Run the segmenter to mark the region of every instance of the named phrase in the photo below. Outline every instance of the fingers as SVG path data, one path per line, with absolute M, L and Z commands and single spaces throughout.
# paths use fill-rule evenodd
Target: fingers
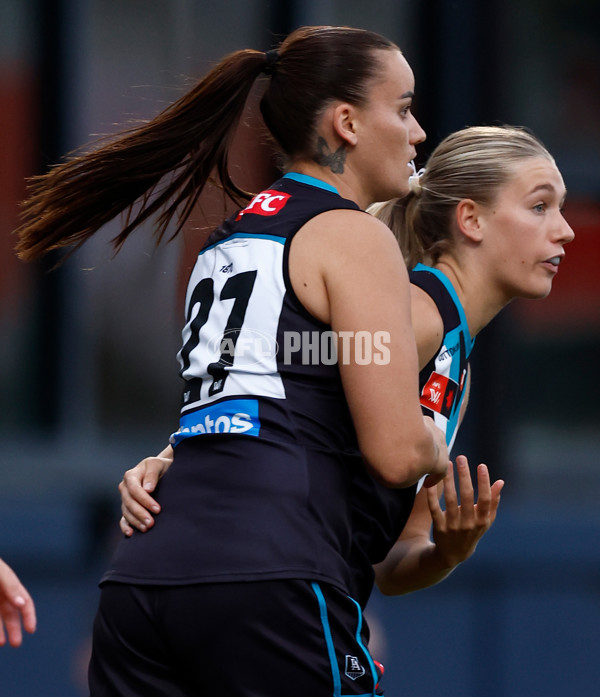
M 7 601 L 0 606 L 0 645 L 4 645 L 8 636 L 8 643 L 13 647 L 17 647 L 21 645 L 23 640 L 22 627 L 29 633 L 33 633 L 36 628 L 36 618 L 35 607 L 31 598 L 27 592 L 23 589 L 23 593 L 12 599 L 11 604 Z
M 443 484 L 443 488 L 446 512 L 446 519 L 447 527 L 451 529 L 456 528 L 459 523 L 460 517 L 460 510 L 454 476 L 454 467 L 450 466 L 448 472 L 448 474 L 444 480 Z
M 472 508 L 474 501 L 474 489 L 468 461 L 464 455 L 459 455 L 456 459 L 456 466 L 458 477 L 458 482 L 460 494 L 461 505 L 466 508 Z
M 143 489 L 137 481 L 125 478 L 119 485 L 119 490 L 121 494 L 122 501 L 132 512 L 134 516 L 141 519 L 152 513 L 156 514 L 160 512 L 161 508 L 157 501 L 148 493 Z
M 498 480 L 492 485 L 491 489 L 492 497 L 490 513 L 490 519 L 492 523 L 495 519 L 501 496 L 501 493 L 504 486 L 504 480 Z
M 119 524 L 122 532 L 127 536 L 132 536 L 134 529 L 144 532 L 154 525 L 153 515 L 160 512 L 160 505 L 148 492 L 154 491 L 165 466 L 164 458 L 152 457 L 144 460 L 131 470 L 126 471 L 123 478 L 118 487 L 121 497 L 122 504 L 121 508 L 122 517 Z
M 134 530 L 128 523 L 125 517 L 123 516 L 122 516 L 119 522 L 119 524 L 121 531 L 125 536 L 129 537 L 133 534 Z
M 24 587 L 21 594 L 15 599 L 15 601 L 20 610 L 23 626 L 28 633 L 34 633 L 36 629 L 37 623 L 36 612 L 34 603 L 31 597 Z
M 126 484 L 125 479 L 119 485 L 119 491 L 121 495 L 121 509 L 123 517 L 120 523 L 121 530 L 126 534 L 131 535 L 134 531 L 128 527 L 130 526 L 144 532 L 155 523 L 150 511 L 156 513 L 160 511 L 160 508 L 154 499 L 141 488 L 138 484 L 133 483 L 130 478 Z
M 0 560 L 0 646 L 6 644 L 7 638 L 10 645 L 14 647 L 20 646 L 22 642 L 22 626 L 28 633 L 33 633 L 36 628 L 36 615 L 33 600 L 10 567 Z
M 425 478 L 423 484 L 423 488 L 428 489 L 433 489 L 435 492 L 437 484 L 443 481 L 443 474 L 428 474 Z
M 426 489 L 427 501 L 433 524 L 435 528 L 441 528 L 444 524 L 445 514 L 440 505 L 440 496 L 439 487 L 430 487 Z M 452 469 L 452 465 L 450 463 L 450 469 Z
M 500 495 L 504 485 L 504 480 L 498 480 L 491 485 L 489 473 L 487 466 L 481 463 L 477 468 L 478 490 L 478 499 L 476 507 L 478 521 L 486 522 L 489 527 L 494 521 L 500 501 Z
M 444 480 L 444 497 L 446 505 L 446 514 L 449 528 L 459 523 L 464 526 L 490 524 L 495 518 L 504 482 L 500 479 L 491 486 L 489 471 L 485 464 L 480 464 L 477 468 L 477 500 L 475 500 L 475 491 L 467 458 L 463 454 L 456 457 L 456 467 L 457 476 L 456 483 L 453 477 L 447 476 Z
M 148 509 L 141 505 L 126 493 L 122 493 L 122 503 L 121 507 L 122 517 L 120 524 L 121 529 L 129 536 L 134 531 L 129 529 L 130 526 L 144 533 L 148 529 L 153 526 L 154 520 Z
M 4 624 L 5 631 L 1 631 L 1 636 L 0 645 L 6 645 L 6 635 L 8 638 L 8 643 L 13 647 L 19 647 L 22 643 L 22 632 L 20 616 L 18 610 L 8 603 L 4 603 L 0 608 L 0 628 Z
M 171 463 L 170 459 L 159 457 L 151 457 L 144 460 L 143 476 L 141 478 L 141 485 L 146 492 L 154 492 L 159 480 Z

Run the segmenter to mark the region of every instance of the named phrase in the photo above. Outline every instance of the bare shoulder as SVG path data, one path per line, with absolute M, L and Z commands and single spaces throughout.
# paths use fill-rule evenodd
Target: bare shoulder
M 350 210 L 332 210 L 318 215 L 305 224 L 294 237 L 290 248 L 289 267 L 290 279 L 296 295 L 309 312 L 325 323 L 331 322 L 331 302 L 334 296 L 342 297 L 349 306 L 353 305 L 352 297 L 360 292 L 364 300 L 377 289 L 381 291 L 387 285 L 397 298 L 408 289 L 408 274 L 397 241 L 387 226 L 369 214 L 362 211 Z
M 416 340 L 419 358 L 419 369 L 421 369 L 433 358 L 440 346 L 443 338 L 443 320 L 432 297 L 419 287 L 411 284 L 411 317 Z
M 378 242 L 385 244 L 393 244 L 397 249 L 397 243 L 391 230 L 382 222 L 370 214 L 363 211 L 348 209 L 339 209 L 324 212 L 314 217 L 305 224 L 296 235 L 297 240 L 306 243 L 318 242 L 319 246 L 323 245 L 339 247 L 340 242 L 344 242 L 344 247 L 352 251 L 352 247 L 347 244 L 350 243 L 365 247 Z

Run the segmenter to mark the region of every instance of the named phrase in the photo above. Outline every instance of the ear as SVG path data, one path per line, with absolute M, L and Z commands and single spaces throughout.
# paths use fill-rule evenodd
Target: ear
M 349 145 L 355 146 L 358 140 L 357 133 L 356 110 L 351 104 L 343 102 L 332 106 L 332 125 L 336 135 Z
M 480 206 L 471 199 L 462 199 L 457 205 L 455 212 L 455 218 L 459 231 L 470 240 L 474 242 L 481 242 L 483 238 L 483 225 L 482 212 Z

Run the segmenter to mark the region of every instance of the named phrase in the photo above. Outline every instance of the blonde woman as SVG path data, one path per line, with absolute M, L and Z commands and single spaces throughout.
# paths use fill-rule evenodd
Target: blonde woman
M 469 382 L 469 358 L 477 334 L 508 304 L 518 298 L 542 299 L 548 295 L 565 255 L 564 247 L 575 235 L 562 214 L 566 188 L 555 161 L 542 143 L 525 128 L 507 127 L 468 127 L 445 138 L 432 153 L 424 170 L 412 175 L 409 195 L 369 209 L 395 232 L 410 270 L 413 326 L 419 353 L 421 406 L 445 432 L 450 450 L 467 405 Z M 387 492 L 369 477 L 357 476 L 359 494 L 354 495 L 356 515 L 354 554 L 358 598 L 365 604 L 374 579 L 385 594 L 399 594 L 425 587 L 440 581 L 474 552 L 478 541 L 494 520 L 504 482 L 491 483 L 486 465 L 477 467 L 478 498 L 476 502 L 466 459 L 460 455 L 456 462 L 460 495 L 460 506 L 451 471 L 444 481 L 446 511 L 442 511 L 434 489 L 419 491 L 413 507 L 410 491 Z

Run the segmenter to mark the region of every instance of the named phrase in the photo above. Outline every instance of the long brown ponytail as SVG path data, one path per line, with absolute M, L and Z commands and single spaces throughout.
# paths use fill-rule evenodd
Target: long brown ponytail
M 115 140 L 90 153 L 74 157 L 31 180 L 28 200 L 24 202 L 17 252 L 23 260 L 33 260 L 53 249 L 81 245 L 98 229 L 123 211 L 129 210 L 123 229 L 113 242 L 117 250 L 136 227 L 157 212 L 157 241 L 164 237 L 171 219 L 178 214 L 178 223 L 172 237 L 179 233 L 211 176 L 238 205 L 250 198 L 249 194 L 236 186 L 228 171 L 229 150 L 249 93 L 258 75 L 263 71 L 271 76 L 260 105 L 265 123 L 285 156 L 315 157 L 316 123 L 325 106 L 334 99 L 360 104 L 366 101 L 369 83 L 377 77 L 380 65 L 377 50 L 399 50 L 393 42 L 373 32 L 345 27 L 303 27 L 290 34 L 277 49 L 266 53 L 249 49 L 238 51 L 225 58 L 193 89 L 144 126 L 125 132 Z
M 151 216 L 160 211 L 157 228 L 158 241 L 163 238 L 172 217 L 178 212 L 178 223 L 174 236 L 180 231 L 213 172 L 225 193 L 240 204 L 251 196 L 236 186 L 228 171 L 229 148 L 249 93 L 266 60 L 263 52 L 246 49 L 227 56 L 192 89 L 145 125 L 125 132 L 116 140 L 88 153 L 73 158 L 30 180 L 29 197 L 23 204 L 22 217 L 24 222 L 18 231 L 19 239 L 16 249 L 20 258 L 27 261 L 36 259 L 52 249 L 83 244 L 95 231 L 123 211 L 129 209 L 125 225 L 113 242 L 118 250 L 133 230 Z M 139 206 L 133 213 L 133 204 L 140 200 Z

